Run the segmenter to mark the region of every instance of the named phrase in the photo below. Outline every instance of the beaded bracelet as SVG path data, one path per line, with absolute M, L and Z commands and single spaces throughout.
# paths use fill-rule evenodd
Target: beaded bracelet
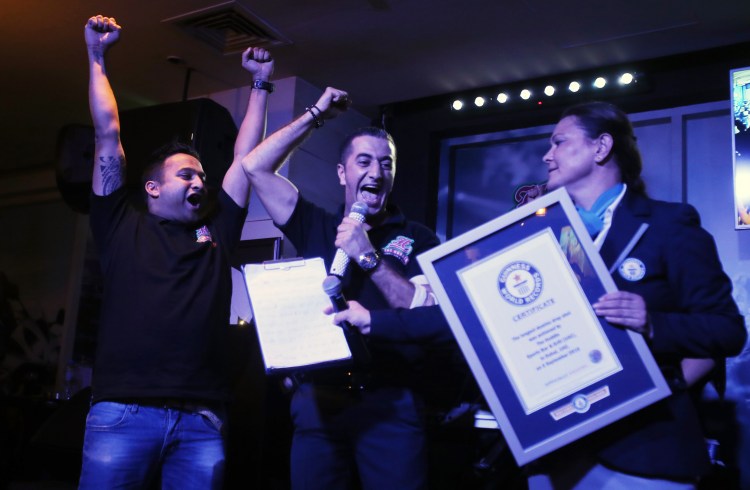
M 313 106 L 306 107 L 306 111 L 310 113 L 313 118 L 314 124 L 316 128 L 319 128 L 323 126 L 324 122 L 324 121 L 320 116 L 321 112 L 319 108 L 315 105 L 311 105 Z M 316 115 L 313 109 L 317 110 L 318 114 Z

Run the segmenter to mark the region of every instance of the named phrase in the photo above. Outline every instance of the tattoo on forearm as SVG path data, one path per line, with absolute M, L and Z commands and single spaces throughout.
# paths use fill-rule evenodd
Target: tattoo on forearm
M 120 156 L 99 156 L 100 166 L 100 170 L 102 178 L 103 193 L 106 195 L 120 188 L 124 182 L 125 170 L 125 165 L 124 158 Z
M 90 51 L 94 60 L 100 63 L 103 61 L 104 56 L 104 52 L 102 48 L 97 46 L 98 47 L 90 47 Z

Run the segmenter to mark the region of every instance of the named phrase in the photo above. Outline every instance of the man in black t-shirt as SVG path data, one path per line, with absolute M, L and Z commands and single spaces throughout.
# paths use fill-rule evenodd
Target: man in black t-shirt
M 371 309 L 395 311 L 433 304 L 434 298 L 426 285 L 416 259 L 418 254 L 438 244 L 436 235 L 424 226 L 407 220 L 397 207 L 388 202 L 396 172 L 396 147 L 390 135 L 380 128 L 363 128 L 354 132 L 343 142 L 337 167 L 339 182 L 344 187 L 344 205 L 338 213 L 330 213 L 305 199 L 290 182 L 276 173 L 288 156 L 315 129 L 348 108 L 348 95 L 343 91 L 328 87 L 317 102 L 291 123 L 270 136 L 243 160 L 243 165 L 250 177 L 254 190 L 276 225 L 282 230 L 303 257 L 322 257 L 329 267 L 333 262 L 336 249 L 342 249 L 352 261 L 342 279 L 344 296 Z M 425 354 L 418 335 L 408 342 L 395 323 L 365 330 L 372 361 L 367 368 L 352 370 L 331 370 L 306 373 L 291 399 L 291 413 L 294 426 L 291 460 L 292 488 L 330 490 L 356 488 L 377 488 L 420 489 L 427 487 L 427 458 L 421 400 L 414 389 L 418 367 Z M 363 223 L 348 216 L 354 202 L 362 202 L 368 209 Z
M 221 427 L 224 417 L 223 404 L 228 394 L 225 369 L 228 312 L 231 298 L 230 254 L 239 240 L 247 211 L 250 183 L 239 162 L 262 139 L 273 63 L 267 51 L 253 47 L 243 52 L 242 65 L 254 78 L 246 114 L 235 142 L 234 161 L 226 173 L 214 207 L 209 211 L 204 172 L 197 153 L 187 145 L 173 144 L 156 153 L 143 175 L 147 213 L 132 207 L 125 188 L 125 157 L 121 143 L 117 104 L 105 69 L 104 54 L 119 39 L 121 28 L 112 17 L 94 16 L 84 26 L 90 69 L 89 98 L 96 139 L 92 189 L 91 227 L 101 260 L 104 283 L 102 308 L 92 386 L 92 406 L 87 418 L 80 488 L 93 489 L 131 487 L 146 488 L 156 479 L 169 488 L 222 488 L 224 452 Z

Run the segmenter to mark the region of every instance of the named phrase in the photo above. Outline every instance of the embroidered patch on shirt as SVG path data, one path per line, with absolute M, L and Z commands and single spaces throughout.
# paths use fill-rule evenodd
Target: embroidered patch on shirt
M 631 257 L 624 260 L 623 263 L 619 266 L 618 271 L 622 278 L 628 281 L 634 282 L 641 280 L 645 276 L 646 268 L 643 262 L 636 258 Z
M 211 242 L 212 238 L 210 231 L 205 225 L 195 231 L 196 235 L 196 243 Z
M 409 256 L 413 250 L 412 244 L 414 243 L 414 239 L 409 238 L 402 236 L 398 236 L 385 246 L 382 250 L 383 254 L 392 256 L 398 259 L 403 265 L 407 265 L 409 261 Z

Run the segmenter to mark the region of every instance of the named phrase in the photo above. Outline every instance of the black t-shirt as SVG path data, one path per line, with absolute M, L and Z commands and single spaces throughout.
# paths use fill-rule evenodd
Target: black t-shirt
M 438 245 L 439 241 L 433 232 L 423 225 L 407 220 L 397 207 L 389 205 L 387 211 L 389 216 L 383 224 L 368 231 L 370 241 L 392 268 L 408 279 L 423 274 L 415 256 Z M 296 207 L 287 223 L 283 225 L 277 225 L 294 245 L 299 255 L 307 258 L 322 257 L 328 270 L 332 262 L 336 249 L 334 244 L 338 226 L 343 218 L 343 207 L 338 214 L 330 213 L 299 196 Z M 417 343 L 392 342 L 388 339 L 367 338 L 373 361 L 372 369 L 383 377 L 408 383 L 407 374 L 425 354 L 423 347 Z M 389 309 L 389 304 L 368 274 L 352 262 L 342 281 L 343 293 L 347 300 L 356 300 L 370 310 Z
M 129 203 L 126 191 L 122 189 L 108 196 L 92 196 L 91 226 L 100 257 L 104 282 L 102 309 L 92 387 L 94 400 L 157 397 L 169 397 L 202 400 L 224 400 L 227 395 L 226 365 L 227 329 L 232 287 L 230 265 L 230 256 L 240 238 L 247 210 L 238 206 L 223 190 L 219 192 L 216 212 L 201 226 L 189 226 L 135 210 Z

